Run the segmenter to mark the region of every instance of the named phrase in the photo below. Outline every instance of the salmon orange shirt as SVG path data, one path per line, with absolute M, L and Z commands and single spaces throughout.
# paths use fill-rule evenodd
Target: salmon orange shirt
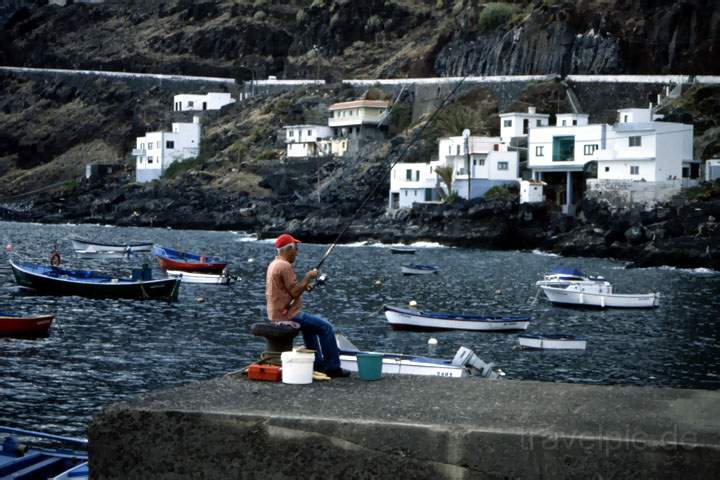
M 280 257 L 276 257 L 268 267 L 266 277 L 266 295 L 268 316 L 271 321 L 277 321 L 290 320 L 301 312 L 302 304 L 302 297 L 298 298 L 290 310 L 287 315 L 283 315 L 283 310 L 285 310 L 291 301 L 290 289 L 297 284 L 297 278 L 291 264 L 286 260 Z

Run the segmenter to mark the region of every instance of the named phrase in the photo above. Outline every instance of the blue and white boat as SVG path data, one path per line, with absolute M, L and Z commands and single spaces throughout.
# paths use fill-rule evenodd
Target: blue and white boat
M 384 305 L 386 319 L 393 329 L 400 330 L 458 330 L 481 331 L 507 331 L 526 330 L 532 318 L 526 316 L 494 317 L 474 314 L 429 312 Z
M 179 251 L 158 245 L 155 245 L 152 250 L 160 265 L 163 270 L 210 274 L 219 275 L 226 269 L 228 262 L 218 257 L 208 256 Z
M 122 244 L 103 242 L 92 241 L 79 238 L 72 238 L 71 240 L 74 250 L 79 253 L 104 253 L 108 254 L 113 253 L 121 255 L 126 255 L 130 253 L 145 252 L 149 252 L 153 246 L 153 242 L 130 242 Z
M 0 479 L 48 480 L 87 480 L 89 476 L 87 446 L 87 439 L 60 436 L 16 428 L 0 426 Z
M 587 345 L 587 341 L 586 337 L 569 334 L 519 334 L 518 339 L 519 345 L 524 348 L 531 349 L 566 349 L 585 350 Z
M 340 353 L 341 367 L 352 372 L 358 372 L 357 354 L 368 353 L 379 354 L 383 355 L 382 374 L 418 375 L 425 376 L 436 376 L 452 378 L 461 378 L 471 376 L 480 376 L 486 378 L 495 379 L 505 375 L 501 370 L 495 368 L 494 364 L 484 362 L 468 348 L 460 347 L 452 360 L 410 355 L 391 353 L 361 351 L 342 334 L 335 334 Z
M 543 280 L 536 281 L 536 286 L 541 287 L 546 286 L 560 288 L 564 288 L 571 285 L 592 286 L 601 285 L 606 288 L 612 288 L 611 284 L 605 280 L 603 276 L 591 277 L 580 271 L 574 268 L 559 267 L 544 275 Z
M 410 264 L 401 266 L 401 271 L 403 275 L 421 275 L 434 274 L 438 273 L 439 269 L 437 266 L 429 265 Z

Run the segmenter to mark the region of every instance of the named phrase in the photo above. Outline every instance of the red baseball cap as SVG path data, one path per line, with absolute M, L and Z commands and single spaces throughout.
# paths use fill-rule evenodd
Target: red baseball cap
M 281 234 L 275 241 L 275 247 L 279 249 L 284 247 L 292 243 L 302 243 L 301 241 L 296 239 L 292 236 L 289 234 Z

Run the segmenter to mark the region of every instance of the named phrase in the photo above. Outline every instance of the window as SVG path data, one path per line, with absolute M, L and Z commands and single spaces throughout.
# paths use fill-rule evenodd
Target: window
M 406 190 L 408 189 L 404 190 L 405 196 L 408 196 L 408 190 Z
M 639 175 L 639 166 L 630 166 L 630 174 L 633 175 Z
M 294 137 L 294 131 L 292 130 L 288 130 L 288 136 L 290 137 Z
M 412 171 L 411 169 L 407 169 L 406 172 L 406 180 L 411 181 L 412 181 Z
M 495 151 L 499 151 L 499 144 L 494 144 L 493 149 Z
M 553 161 L 574 161 L 574 136 L 562 136 L 560 137 L 553 137 Z
M 542 126 L 542 124 L 541 120 L 537 119 L 539 120 L 536 120 L 536 126 L 538 127 Z
M 473 159 L 473 166 L 477 166 L 477 159 Z
M 562 126 L 566 126 L 567 124 L 566 120 L 562 120 Z
M 460 155 L 460 145 L 456 145 L 456 155 Z
M 169 149 L 174 149 L 174 141 L 166 141 L 166 148 Z
M 452 153 L 452 145 L 448 145 L 448 155 L 451 155 Z
M 593 155 L 594 152 L 598 149 L 598 145 L 596 144 L 589 144 L 584 146 L 584 155 Z
M 140 145 L 140 149 L 143 150 L 145 149 L 145 143 L 141 143 Z
M 543 149 L 544 151 L 544 147 L 542 146 L 536 146 L 535 151 L 535 155 L 539 157 L 540 157 L 544 156 Z
M 573 120 L 572 124 L 574 125 L 572 126 L 577 126 L 577 120 Z
M 148 150 L 152 150 L 153 148 L 153 143 L 149 142 L 148 143 Z
M 512 120 L 504 120 L 503 122 L 503 126 L 506 127 L 512 127 Z
M 605 168 L 604 166 L 604 171 L 607 172 L 611 171 L 610 170 L 610 167 L 606 166 Z
M 624 115 L 623 118 L 623 122 L 626 123 L 628 122 L 628 115 Z
M 307 133 L 308 136 L 312 136 L 313 135 L 313 131 L 312 130 L 308 130 Z
M 148 164 L 152 164 L 153 162 L 153 158 L 152 156 L 148 156 L 147 158 L 148 160 Z
M 500 170 L 508 170 L 508 162 L 500 161 L 502 162 L 498 162 L 497 169 Z
M 420 179 L 420 171 L 418 170 L 414 173 L 416 173 L 415 177 L 415 181 L 419 181 Z
M 528 134 L 529 126 L 529 119 L 524 119 L 523 122 L 523 134 Z
M 630 147 L 637 147 L 641 146 L 641 136 L 630 136 L 632 137 L 628 137 Z
M 188 101 L 188 106 L 189 108 L 194 107 L 194 102 L 192 101 Z
M 426 188 L 424 192 L 424 200 L 429 202 L 433 200 L 432 196 L 433 192 L 433 190 L 429 188 Z

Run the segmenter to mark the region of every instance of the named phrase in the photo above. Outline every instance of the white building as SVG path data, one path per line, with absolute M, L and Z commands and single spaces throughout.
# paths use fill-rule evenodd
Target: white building
M 705 168 L 705 177 L 704 177 L 706 181 L 714 181 L 720 178 L 720 159 L 711 159 L 706 161 Z
M 132 153 L 136 158 L 136 182 L 147 182 L 160 178 L 170 165 L 175 162 L 196 157 L 199 153 L 201 133 L 200 118 L 195 116 L 192 123 L 172 123 L 172 132 L 148 132 L 145 136 L 136 138 L 136 147 Z
M 501 142 L 500 137 L 469 137 L 466 150 L 464 136 L 440 138 L 438 149 L 438 160 L 425 163 L 408 163 L 396 164 L 391 171 L 389 209 L 410 208 L 413 203 L 432 203 L 441 201 L 440 191 L 447 195 L 447 187 L 434 170 L 440 166 L 451 166 L 453 173 L 452 189 L 462 198 L 478 198 L 484 196 L 491 187 L 517 182 L 519 167 L 517 151 L 508 151 L 507 145 Z
M 314 125 L 307 124 L 303 125 L 284 126 L 287 157 L 303 157 L 326 156 L 332 154 L 332 144 L 329 140 L 332 136 L 333 132 L 331 128 L 323 125 Z
M 544 202 L 545 198 L 543 188 L 546 184 L 542 181 L 530 180 L 522 180 L 520 183 L 520 203 L 533 203 Z
M 549 125 L 549 115 L 545 114 L 537 113 L 535 107 L 528 107 L 528 112 L 511 112 L 500 114 L 501 124 L 500 135 L 502 142 L 509 144 L 513 137 L 523 137 L 527 136 L 531 128 L 541 127 Z
M 345 142 L 346 150 L 356 152 L 363 140 L 384 139 L 385 122 L 389 113 L 389 102 L 381 100 L 357 100 L 355 101 L 336 103 L 329 106 L 330 116 L 327 125 L 333 129 L 333 137 L 349 139 Z M 341 151 L 338 155 L 343 155 L 346 151 Z
M 194 111 L 219 110 L 224 106 L 235 102 L 230 93 L 216 92 L 210 92 L 205 95 L 187 94 L 174 95 L 174 111 Z

